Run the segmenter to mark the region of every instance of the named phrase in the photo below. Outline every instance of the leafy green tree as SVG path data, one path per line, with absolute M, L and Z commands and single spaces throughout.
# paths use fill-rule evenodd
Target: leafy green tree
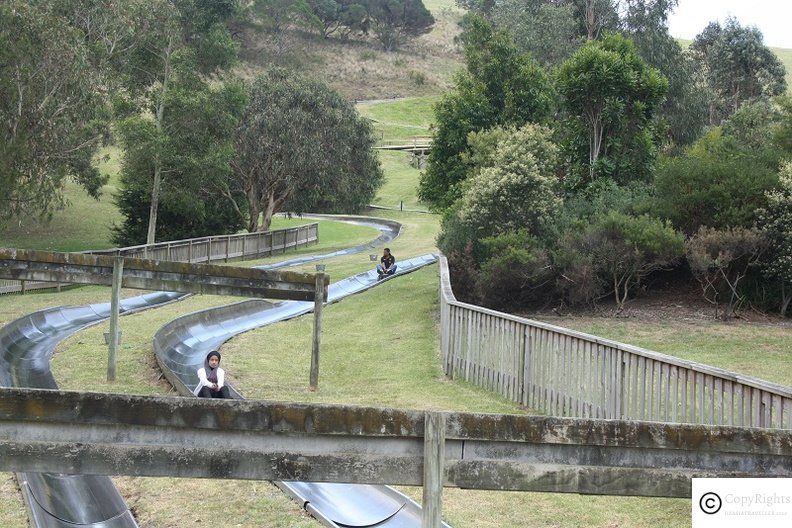
M 158 130 L 156 122 L 147 116 L 135 115 L 123 120 L 118 127 L 125 153 L 121 173 L 122 189 L 116 196 L 116 202 L 124 217 L 122 224 L 114 228 L 114 242 L 120 245 L 142 244 L 146 241 L 149 228 L 151 189 L 151 178 L 154 157 L 169 170 L 159 190 L 159 203 L 156 228 L 160 238 L 169 240 L 236 232 L 244 225 L 240 213 L 233 208 L 231 202 L 217 198 L 217 190 L 231 175 L 230 163 L 234 154 L 233 135 L 245 101 L 244 92 L 237 83 L 229 82 L 212 86 L 204 85 L 168 90 L 164 104 L 169 109 Z
M 785 315 L 792 300 L 792 162 L 788 162 L 783 165 L 779 174 L 779 184 L 777 188 L 772 189 L 767 192 L 767 206 L 759 212 L 760 223 L 768 240 L 769 250 L 762 263 L 762 272 L 766 278 L 778 285 L 779 309 L 780 315 Z
M 575 19 L 579 25 L 578 34 L 582 35 L 588 40 L 594 40 L 600 38 L 603 32 L 611 31 L 615 31 L 618 27 L 619 22 L 618 7 L 619 2 L 612 0 L 566 0 L 575 8 Z
M 471 240 L 524 228 L 529 233 L 540 238 L 547 235 L 561 207 L 560 191 L 556 174 L 558 150 L 550 139 L 551 131 L 536 125 L 528 124 L 519 129 L 506 129 L 506 135 L 493 145 L 486 136 L 491 135 L 501 135 L 497 129 L 493 132 L 472 133 L 469 141 L 472 151 L 472 158 L 479 160 L 474 166 L 474 173 L 464 184 L 464 192 L 455 207 L 462 224 L 469 229 Z
M 273 214 L 280 211 L 300 213 L 308 210 L 328 212 L 357 212 L 373 198 L 384 177 L 378 159 L 372 148 L 375 143 L 373 128 L 369 121 L 359 116 L 351 103 L 323 83 L 305 79 L 283 69 L 273 68 L 258 77 L 250 86 L 248 102 L 234 135 L 236 153 L 232 162 L 234 174 L 222 193 L 236 203 L 239 210 L 245 210 L 234 198 L 236 192 L 242 192 L 246 198 L 248 231 L 263 231 L 269 228 Z
M 723 136 L 721 129 L 715 129 L 680 156 L 661 163 L 655 178 L 656 189 L 654 211 L 657 216 L 668 219 L 679 229 L 690 235 L 694 233 L 702 226 L 719 229 L 734 227 L 750 227 L 757 220 L 757 210 L 766 204 L 765 193 L 777 185 L 777 177 L 775 167 L 762 162 L 758 156 L 754 156 L 732 138 Z
M 724 27 L 717 22 L 710 23 L 694 40 L 690 48 L 700 69 L 704 84 L 715 96 L 710 106 L 709 123 L 715 125 L 736 111 L 743 102 L 782 94 L 786 91 L 785 68 L 773 52 L 764 45 L 762 33 L 755 27 L 742 27 L 735 18 L 728 18 Z
M 773 100 L 776 105 L 778 113 L 777 126 L 771 131 L 773 144 L 782 151 L 786 153 L 792 152 L 792 97 L 787 95 L 777 97 Z
M 473 175 L 462 184 L 463 193 L 444 220 L 438 244 L 444 252 L 460 251 L 469 243 L 473 243 L 473 255 L 482 261 L 486 256 L 482 253 L 481 240 L 507 232 L 523 230 L 531 236 L 541 240 L 550 236 L 555 218 L 561 208 L 560 189 L 556 173 L 558 165 L 558 149 L 550 138 L 551 130 L 534 124 L 528 124 L 520 128 L 495 128 L 481 133 L 472 133 L 469 142 L 471 148 L 470 159 Z
M 105 135 L 107 121 L 102 94 L 103 79 L 92 60 L 91 52 L 80 31 L 71 26 L 68 20 L 55 14 L 47 4 L 8 0 L 0 5 L 0 124 L 0 220 L 16 215 L 37 214 L 46 217 L 67 204 L 62 191 L 67 179 L 72 179 L 82 186 L 89 195 L 97 198 L 107 178 L 101 176 L 91 162 Z
M 707 119 L 707 92 L 702 90 L 696 81 L 696 66 L 689 54 L 684 53 L 678 42 L 668 33 L 668 17 L 677 4 L 677 0 L 623 0 L 620 27 L 622 32 L 633 41 L 639 54 L 648 65 L 659 70 L 668 80 L 669 84 L 665 99 L 658 113 L 666 122 L 668 139 L 673 145 L 682 146 L 690 144 L 700 137 Z
M 365 5 L 368 17 L 368 25 L 370 29 L 386 51 L 392 51 L 404 43 L 407 38 L 420 36 L 430 31 L 435 22 L 434 18 L 426 8 L 421 0 L 365 0 Z
M 294 27 L 323 30 L 324 24 L 321 16 L 313 10 L 312 5 L 306 0 L 254 0 L 248 4 L 248 14 L 241 17 L 243 24 L 249 26 L 274 44 L 275 53 L 281 53 L 287 46 L 288 35 L 287 30 Z M 322 9 L 328 8 L 330 4 L 325 4 Z
M 559 68 L 557 84 L 567 116 L 566 121 L 566 143 L 572 165 L 568 187 L 575 188 L 584 187 L 599 178 L 609 178 L 620 184 L 635 180 L 646 180 L 651 173 L 656 151 L 656 117 L 668 85 L 666 80 L 657 70 L 646 65 L 637 53 L 633 44 L 622 36 L 610 34 L 597 41 L 589 41 Z
M 226 24 L 238 5 L 232 0 L 213 2 L 202 0 L 153 0 L 148 7 L 147 16 L 140 20 L 142 38 L 129 52 L 119 67 L 126 80 L 126 91 L 117 97 L 117 109 L 137 116 L 130 119 L 150 119 L 152 125 L 150 134 L 135 134 L 121 139 L 129 146 L 134 141 L 146 141 L 146 145 L 134 146 L 149 152 L 151 200 L 146 243 L 155 243 L 161 189 L 165 176 L 179 173 L 179 168 L 167 164 L 173 157 L 166 149 L 175 142 L 166 136 L 173 128 L 166 126 L 170 117 L 168 103 L 180 97 L 169 97 L 172 90 L 184 92 L 206 90 L 207 76 L 229 67 L 236 59 L 237 49 Z M 189 185 L 186 181 L 174 182 L 174 188 Z M 120 129 L 123 134 L 137 127 L 124 126 Z M 125 163 L 122 170 L 129 170 L 133 163 Z
M 507 31 L 512 35 L 516 46 L 521 50 L 528 52 L 542 65 L 551 66 L 560 64 L 570 56 L 585 40 L 585 36 L 579 33 L 579 24 L 575 18 L 575 6 L 570 2 L 543 1 L 539 2 L 525 2 L 521 0 L 502 0 L 493 6 L 491 18 L 494 25 Z
M 319 22 L 319 31 L 323 38 L 327 38 L 333 34 L 337 34 L 344 38 L 355 32 L 365 33 L 368 29 L 368 21 L 366 9 L 361 0 L 308 0 L 308 4 Z
M 520 126 L 529 122 L 541 123 L 548 119 L 552 110 L 553 94 L 551 85 L 546 75 L 528 55 L 519 53 L 506 33 L 493 31 L 491 25 L 478 16 L 466 17 L 465 29 L 462 36 L 465 52 L 466 69 L 456 76 L 454 89 L 443 97 L 434 108 L 436 123 L 427 169 L 421 176 L 419 187 L 419 197 L 436 209 L 448 208 L 461 194 L 459 183 L 468 177 L 469 165 L 465 160 L 469 133 L 481 131 L 497 126 Z

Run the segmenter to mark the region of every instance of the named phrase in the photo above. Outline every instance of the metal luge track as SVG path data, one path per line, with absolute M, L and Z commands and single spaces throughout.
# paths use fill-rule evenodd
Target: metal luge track
M 105 476 L 52 474 L 46 473 L 18 473 L 17 477 L 33 526 L 40 528 L 73 528 L 77 526 L 88 526 L 96 528 L 134 528 L 138 525 L 111 479 Z M 100 303 L 84 306 L 69 306 L 46 309 L 17 319 L 0 329 L 0 386 L 53 389 L 58 388 L 50 369 L 50 362 L 54 349 L 60 341 L 82 329 L 107 319 L 110 314 L 110 303 Z M 123 300 L 120 304 L 120 313 L 128 313 L 165 304 L 180 299 L 184 294 L 155 292 Z
M 312 311 L 314 302 L 284 301 L 274 304 L 263 301 L 251 300 L 192 313 L 170 322 L 158 331 L 154 339 L 155 355 L 164 373 L 181 394 L 192 396 L 192 389 L 198 382 L 196 372 L 203 364 L 206 354 L 234 336 L 249 330 L 295 317 Z M 421 526 L 422 508 L 407 496 L 388 486 L 305 482 L 277 482 L 276 484 L 314 516 L 329 527 L 354 527 L 415 528 Z M 436 255 L 425 256 L 400 261 L 396 275 L 380 281 L 373 269 L 330 285 L 328 304 L 340 301 L 346 297 L 366 290 L 437 261 Z M 243 397 L 232 389 L 235 397 Z
M 218 347 L 232 336 L 256 327 L 308 313 L 313 309 L 313 304 L 290 301 L 274 304 L 263 301 L 245 301 L 190 315 L 172 322 L 158 332 L 155 347 L 163 370 L 176 387 L 194 385 L 197 367 L 191 354 L 199 354 L 201 364 L 207 350 Z M 137 528 L 137 523 L 111 479 L 105 476 L 34 473 L 19 473 L 18 477 L 32 525 L 38 528 L 63 528 L 79 526 L 98 528 Z M 110 302 L 91 305 L 58 307 L 40 311 L 21 318 L 0 329 L 0 387 L 58 388 L 48 364 L 55 348 L 60 341 L 82 329 L 107 319 L 110 314 Z M 277 484 L 315 517 L 328 526 L 381 526 L 391 528 L 420 526 L 421 509 L 414 501 L 389 487 L 345 484 L 283 482 Z M 331 253 L 301 257 L 265 267 L 277 268 L 370 250 L 397 237 L 402 226 L 394 221 L 371 218 L 315 215 L 321 217 L 376 227 L 382 233 L 374 241 Z M 378 284 L 373 270 L 331 285 L 329 302 L 335 302 L 349 295 L 363 291 Z M 181 299 L 185 295 L 168 292 L 155 292 L 121 301 L 120 312 L 127 313 L 158 306 Z M 435 261 L 433 254 L 400 262 L 399 274 L 407 273 Z M 199 338 L 185 335 L 183 340 L 174 339 L 166 330 L 175 326 L 194 332 L 196 327 L 213 329 Z M 197 321 L 197 325 L 186 325 L 188 320 Z M 241 396 L 231 388 L 236 398 Z

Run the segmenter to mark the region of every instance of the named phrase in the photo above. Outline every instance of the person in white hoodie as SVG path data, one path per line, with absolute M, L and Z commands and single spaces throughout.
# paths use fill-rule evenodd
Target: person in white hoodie
M 207 356 L 203 367 L 198 369 L 197 372 L 199 379 L 199 383 L 196 387 L 193 392 L 197 397 L 212 398 L 222 398 L 229 399 L 231 396 L 228 388 L 224 383 L 224 370 L 218 366 L 222 356 L 216 351 L 211 351 Z

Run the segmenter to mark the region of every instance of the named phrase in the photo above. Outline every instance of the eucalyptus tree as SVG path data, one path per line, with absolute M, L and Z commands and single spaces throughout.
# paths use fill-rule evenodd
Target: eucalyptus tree
M 421 0 L 365 0 L 364 4 L 367 12 L 367 21 L 368 27 L 382 45 L 386 51 L 394 50 L 404 43 L 408 37 L 416 37 L 429 32 L 434 25 L 435 19 L 426 8 Z
M 355 32 L 365 33 L 368 28 L 368 20 L 364 0 L 307 0 L 311 11 L 318 21 L 319 32 L 324 39 L 334 34 L 344 38 Z
M 579 33 L 579 23 L 575 18 L 576 14 L 575 7 L 572 2 L 555 2 L 550 0 L 526 2 L 522 0 L 501 0 L 492 7 L 490 17 L 494 25 L 509 32 L 513 37 L 515 45 L 522 51 L 528 52 L 541 64 L 547 66 L 558 65 L 568 58 L 585 40 L 585 36 Z
M 281 211 L 300 213 L 306 211 L 335 212 L 356 212 L 369 203 L 384 178 L 374 147 L 375 139 L 371 123 L 359 115 L 351 103 L 322 82 L 301 78 L 298 74 L 274 67 L 256 78 L 249 87 L 248 100 L 234 134 L 235 154 L 232 161 L 233 176 L 218 190 L 237 207 L 240 215 L 245 215 L 249 232 L 268 230 L 274 213 Z M 240 203 L 237 194 L 245 196 L 245 203 Z
M 13 215 L 38 214 L 46 217 L 66 204 L 62 189 L 68 179 L 76 180 L 92 197 L 98 197 L 105 180 L 92 164 L 92 159 L 106 132 L 106 117 L 102 93 L 103 79 L 92 60 L 92 53 L 81 32 L 46 4 L 15 0 L 8 0 L 0 4 L 0 187 L 0 219 L 7 219 Z
M 167 127 L 170 95 L 171 91 L 200 91 L 208 89 L 208 76 L 218 73 L 233 64 L 237 55 L 237 46 L 231 37 L 227 24 L 237 11 L 236 0 L 152 0 L 147 3 L 145 14 L 140 20 L 139 40 L 119 65 L 119 73 L 124 76 L 125 90 L 116 95 L 116 109 L 124 119 L 119 129 L 127 146 L 133 141 L 146 143 L 134 147 L 149 152 L 148 159 L 135 158 L 136 167 L 131 170 L 131 160 L 127 160 L 122 169 L 148 174 L 150 185 L 149 215 L 146 243 L 153 243 L 156 237 L 157 219 L 163 178 L 180 172 L 168 163 L 172 156 L 165 149 L 173 142 L 166 136 L 172 128 Z M 128 132 L 141 128 L 135 123 L 143 119 L 151 123 L 146 134 Z M 187 183 L 182 182 L 172 187 L 177 188 Z
M 703 79 L 703 88 L 714 94 L 710 107 L 709 124 L 716 124 L 736 111 L 743 102 L 780 95 L 786 92 L 785 68 L 776 55 L 764 44 L 762 33 L 755 27 L 742 27 L 736 19 L 728 18 L 724 27 L 717 22 L 710 23 L 702 32 L 697 35 L 690 47 Z
M 668 79 L 669 85 L 666 97 L 659 111 L 659 115 L 664 120 L 667 127 L 667 138 L 670 143 L 677 146 L 687 145 L 699 138 L 707 121 L 707 92 L 697 85 L 696 66 L 690 55 L 685 52 L 674 37 L 670 35 L 668 29 L 668 18 L 678 3 L 678 0 L 620 0 L 620 28 L 622 33 L 633 41 L 639 54 L 647 64 L 657 69 Z
M 236 232 L 244 226 L 237 212 L 226 199 L 219 199 L 216 190 L 218 182 L 230 178 L 231 169 L 230 162 L 234 154 L 233 135 L 245 101 L 245 93 L 238 81 L 214 82 L 211 86 L 181 87 L 178 83 L 167 92 L 164 103 L 168 110 L 160 125 L 163 129 L 158 133 L 156 121 L 145 115 L 136 115 L 128 118 L 118 125 L 124 151 L 121 180 L 123 185 L 114 199 L 125 219 L 113 229 L 115 243 L 119 245 L 135 245 L 145 241 L 149 229 L 152 159 L 157 156 L 162 166 L 168 168 L 167 177 L 161 180 L 157 236 L 169 240 Z

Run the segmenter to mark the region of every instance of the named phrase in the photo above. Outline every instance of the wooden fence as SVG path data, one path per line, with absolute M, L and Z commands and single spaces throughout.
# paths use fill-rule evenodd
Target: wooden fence
M 447 376 L 462 379 L 497 392 L 514 401 L 550 415 L 589 418 L 619 419 L 788 429 L 792 429 L 792 389 L 732 372 L 559 327 L 514 316 L 457 301 L 451 288 L 446 257 L 440 259 L 441 289 L 441 344 L 444 369 Z
M 153 244 L 83 252 L 89 254 L 119 256 L 176 262 L 199 263 L 249 259 L 267 257 L 280 252 L 318 242 L 318 222 L 295 227 L 264 232 L 213 236 L 157 243 Z M 60 288 L 61 284 L 28 281 L 0 280 L 0 294 L 23 292 L 30 290 L 49 288 Z

